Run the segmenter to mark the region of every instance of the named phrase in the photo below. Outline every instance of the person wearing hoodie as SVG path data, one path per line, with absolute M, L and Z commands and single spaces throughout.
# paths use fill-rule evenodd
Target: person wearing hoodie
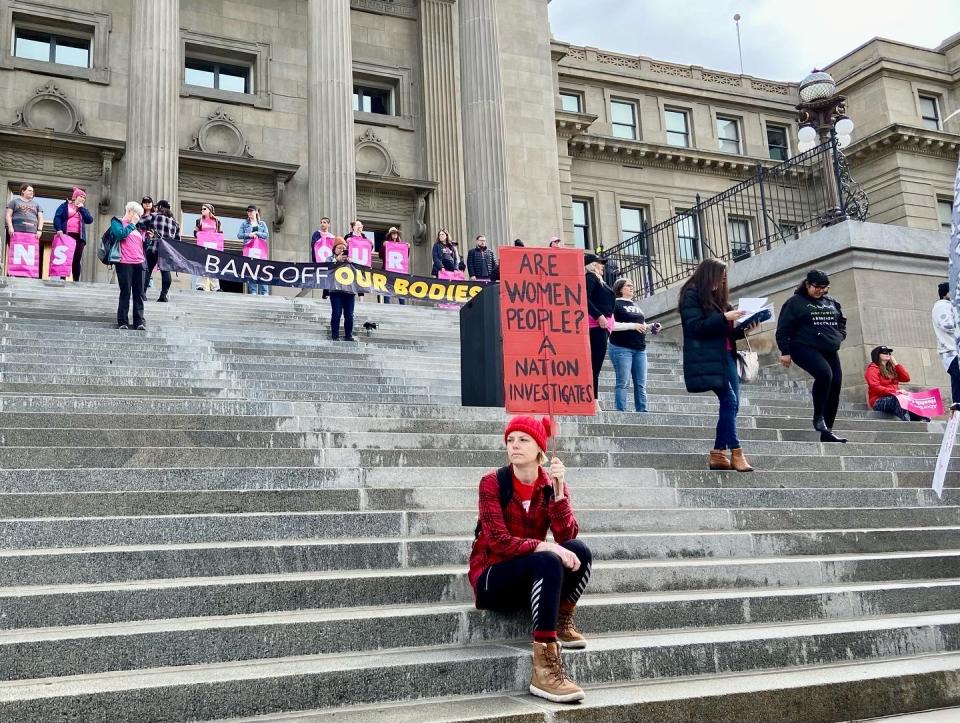
M 937 339 L 937 351 L 943 365 L 951 380 L 951 394 L 954 410 L 960 410 L 960 363 L 958 363 L 957 328 L 952 305 L 950 301 L 950 291 L 948 282 L 943 282 L 938 285 L 938 295 L 939 299 L 934 305 L 932 311 L 932 319 L 934 331 Z
M 893 349 L 886 346 L 877 346 L 871 352 L 871 362 L 865 369 L 864 377 L 867 384 L 868 404 L 874 410 L 897 417 L 903 421 L 919 421 L 930 422 L 928 418 L 903 409 L 896 395 L 900 392 L 899 384 L 910 382 L 910 376 L 904 366 L 897 363 L 893 355 Z
M 834 435 L 833 428 L 838 408 L 842 381 L 842 372 L 838 351 L 846 336 L 846 321 L 839 303 L 827 294 L 831 282 L 826 273 L 812 269 L 780 310 L 776 333 L 776 342 L 781 355 L 781 364 L 788 368 L 794 363 L 813 377 L 814 381 L 811 392 L 813 403 L 813 428 L 821 433 L 820 441 L 845 443 L 847 439 Z
M 587 642 L 574 623 L 575 608 L 590 578 L 593 554 L 578 538 L 579 529 L 565 480 L 565 467 L 559 458 L 547 459 L 547 442 L 553 431 L 548 417 L 517 416 L 509 421 L 503 434 L 508 465 L 481 478 L 478 496 L 478 522 L 469 560 L 469 580 L 473 588 L 477 609 L 501 611 L 527 610 L 531 613 L 533 633 L 533 671 L 529 689 L 532 694 L 554 702 L 574 702 L 584 699 L 584 691 L 569 678 L 562 660 L 562 649 L 586 648 Z M 554 541 L 546 540 L 548 530 Z

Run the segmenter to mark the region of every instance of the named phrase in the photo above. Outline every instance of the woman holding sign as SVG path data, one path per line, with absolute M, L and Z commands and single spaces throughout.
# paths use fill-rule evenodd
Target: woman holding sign
M 712 470 L 735 470 L 739 472 L 754 471 L 745 458 L 737 432 L 737 416 L 739 409 L 739 373 L 736 360 L 736 344 L 750 329 L 735 326 L 735 322 L 747 313 L 733 309 L 729 302 L 726 267 L 722 261 L 712 258 L 701 262 L 694 273 L 682 286 L 679 293 L 679 309 L 683 330 L 683 369 L 685 385 L 688 392 L 714 392 L 719 400 L 719 409 L 714 448 L 709 452 L 708 468 Z M 725 455 L 730 450 L 730 459 Z
M 551 435 L 550 419 L 521 416 L 512 418 L 503 432 L 509 465 L 482 477 L 479 488 L 479 518 L 469 562 L 469 579 L 474 589 L 477 609 L 498 611 L 531 610 L 533 620 L 533 672 L 529 690 L 533 694 L 555 702 L 572 702 L 584 699 L 583 690 L 568 678 L 561 656 L 561 648 L 586 648 L 586 640 L 573 623 L 574 611 L 590 577 L 592 558 L 589 548 L 577 539 L 579 528 L 569 497 L 564 465 L 557 457 L 551 458 L 548 470 L 541 466 L 547 462 L 547 440 Z M 545 541 L 548 529 L 555 542 Z
M 215 215 L 215 207 L 209 203 L 205 203 L 201 205 L 201 216 L 195 221 L 194 235 L 197 239 L 199 234 L 213 233 L 222 234 L 222 229 L 220 220 Z M 198 291 L 211 291 L 218 290 L 219 284 L 216 279 L 204 278 L 201 283 L 200 277 L 192 276 L 191 283 L 194 289 Z
M 395 273 L 409 274 L 409 266 L 410 248 L 409 243 L 401 238 L 399 228 L 390 226 L 383 243 L 380 253 L 385 271 Z M 384 303 L 390 304 L 390 296 L 386 294 L 383 298 Z M 401 297 L 397 300 L 400 305 L 405 305 L 405 299 Z
M 53 223 L 55 231 L 72 239 L 75 244 L 71 265 L 72 277 L 75 282 L 80 280 L 82 257 L 86 242 L 86 226 L 93 223 L 93 215 L 85 208 L 86 198 L 86 191 L 79 187 L 74 187 L 71 194 L 71 198 L 60 204 L 55 213 Z
M 244 256 L 259 258 L 269 258 L 268 238 L 269 234 L 266 223 L 261 219 L 257 206 L 249 205 L 246 210 L 247 218 L 241 225 L 238 232 L 238 239 L 244 242 Z M 269 283 L 248 282 L 247 294 L 269 295 Z
M 897 396 L 900 392 L 899 385 L 910 381 L 910 376 L 904 366 L 897 363 L 893 355 L 893 349 L 886 346 L 878 346 L 871 351 L 871 364 L 867 366 L 864 376 L 868 389 L 868 405 L 876 411 L 892 415 L 903 421 L 918 421 L 929 422 L 930 418 L 903 409 Z

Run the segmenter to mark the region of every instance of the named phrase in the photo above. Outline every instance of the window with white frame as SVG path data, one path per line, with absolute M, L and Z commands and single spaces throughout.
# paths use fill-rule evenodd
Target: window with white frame
M 668 145 L 679 147 L 690 147 L 690 139 L 689 116 L 687 111 L 679 109 L 667 108 L 665 111 L 665 117 L 666 139 Z
M 717 126 L 717 133 L 720 150 L 727 153 L 737 154 L 741 154 L 741 141 L 739 121 L 734 118 L 722 116 L 717 116 L 716 122 Z
M 574 243 L 576 247 L 586 249 L 592 248 L 591 227 L 591 204 L 589 199 L 581 199 L 573 198 L 573 215 Z
M 733 217 L 728 217 L 728 238 L 730 246 L 731 257 L 734 262 L 747 258 L 751 255 L 752 249 L 751 228 L 749 219 Z
M 637 139 L 637 120 L 636 106 L 633 102 L 621 100 L 611 100 L 610 109 L 613 137 L 628 139 Z
M 945 231 L 950 232 L 952 227 L 952 208 L 953 204 L 952 200 L 944 198 L 938 198 L 937 203 L 938 219 L 940 224 L 940 228 Z
M 919 98 L 920 114 L 923 127 L 932 130 L 941 130 L 941 121 L 938 98 L 936 96 L 919 94 Z
M 681 216 L 675 226 L 679 258 L 682 263 L 698 263 L 700 256 L 698 222 L 696 216 L 690 213 L 689 209 L 676 209 L 677 216 Z
M 767 123 L 766 128 L 768 151 L 769 158 L 778 161 L 785 161 L 789 159 L 788 130 L 786 126 L 777 124 Z
M 584 108 L 583 97 L 580 93 L 569 91 L 560 91 L 561 110 L 566 112 L 577 113 L 582 113 Z
M 642 233 L 644 229 L 644 224 L 646 215 L 643 207 L 624 205 L 620 205 L 620 214 L 621 240 L 625 241 Z

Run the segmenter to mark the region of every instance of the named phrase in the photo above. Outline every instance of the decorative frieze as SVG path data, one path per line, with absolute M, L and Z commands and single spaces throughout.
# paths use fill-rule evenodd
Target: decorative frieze
M 658 74 L 684 78 L 692 78 L 693 76 L 691 67 L 659 62 L 651 61 L 649 65 L 650 72 Z
M 734 87 L 742 87 L 742 79 L 740 76 L 708 71 L 702 71 L 701 76 L 704 82 Z
M 351 6 L 353 9 L 381 14 L 389 15 L 409 19 L 416 19 L 417 15 L 417 9 L 415 0 L 351 0 Z
M 374 189 L 360 189 L 357 193 L 357 207 L 359 212 L 370 214 L 382 214 L 395 216 L 399 220 L 413 215 L 415 208 L 415 197 L 409 192 Z
M 751 79 L 751 85 L 752 89 L 757 91 L 786 96 L 790 96 L 790 86 L 785 84 L 777 83 L 755 79 Z
M 596 55 L 597 62 L 618 67 L 633 69 L 639 69 L 640 65 L 639 59 L 635 57 L 598 52 Z

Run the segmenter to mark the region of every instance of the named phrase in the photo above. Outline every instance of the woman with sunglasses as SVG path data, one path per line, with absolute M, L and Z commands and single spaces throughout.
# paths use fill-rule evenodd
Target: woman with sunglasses
M 838 352 L 846 336 L 846 321 L 839 303 L 827 294 L 829 287 L 829 277 L 822 271 L 812 269 L 780 310 L 776 334 L 776 342 L 781 354 L 780 361 L 785 368 L 794 363 L 813 377 L 812 395 L 813 403 L 813 428 L 821 433 L 820 441 L 846 443 L 846 439 L 835 435 L 832 430 L 838 408 L 842 381 L 842 372 Z

